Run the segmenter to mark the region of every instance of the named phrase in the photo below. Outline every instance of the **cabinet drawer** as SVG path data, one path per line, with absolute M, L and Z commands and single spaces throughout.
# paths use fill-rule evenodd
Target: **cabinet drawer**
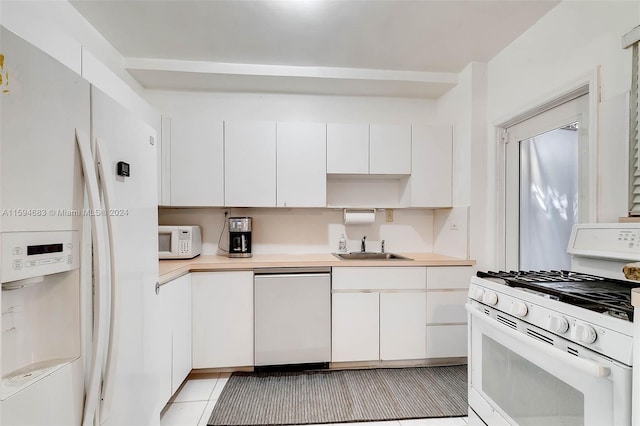
M 475 269 L 472 267 L 427 267 L 427 289 L 467 289 L 471 278 L 475 273 Z
M 426 289 L 426 267 L 334 267 L 332 270 L 332 289 L 349 290 L 363 290 L 367 289 L 376 290 L 382 290 L 386 289 L 393 290 Z
M 427 293 L 427 324 L 467 323 L 467 316 L 465 308 L 465 304 L 467 300 L 467 291 L 431 291 Z
M 467 357 L 467 325 L 447 325 L 445 326 L 427 326 L 427 358 Z

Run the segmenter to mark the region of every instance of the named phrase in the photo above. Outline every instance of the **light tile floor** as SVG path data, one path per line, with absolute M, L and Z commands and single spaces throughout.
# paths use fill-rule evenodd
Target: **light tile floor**
M 162 413 L 161 426 L 206 426 L 209 417 L 231 373 L 214 373 L 212 374 L 201 374 L 191 375 Z M 377 422 L 341 423 L 335 425 L 340 426 L 356 425 L 361 426 L 467 426 L 467 417 L 459 417 L 457 418 L 431 419 L 420 419 Z

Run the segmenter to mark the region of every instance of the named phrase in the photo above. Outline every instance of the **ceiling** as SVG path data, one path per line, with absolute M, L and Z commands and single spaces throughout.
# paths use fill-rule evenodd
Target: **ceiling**
M 144 87 L 192 90 L 220 90 L 297 93 L 354 94 L 436 98 L 456 84 L 458 73 L 472 61 L 487 62 L 557 4 L 556 0 L 443 1 L 377 0 L 145 0 L 72 0 L 71 4 L 124 56 L 127 69 Z

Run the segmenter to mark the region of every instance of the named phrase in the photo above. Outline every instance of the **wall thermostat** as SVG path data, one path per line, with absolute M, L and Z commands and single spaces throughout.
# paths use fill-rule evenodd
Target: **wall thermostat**
M 130 176 L 130 165 L 127 163 L 121 161 L 117 163 L 117 175 L 121 176 L 126 177 Z

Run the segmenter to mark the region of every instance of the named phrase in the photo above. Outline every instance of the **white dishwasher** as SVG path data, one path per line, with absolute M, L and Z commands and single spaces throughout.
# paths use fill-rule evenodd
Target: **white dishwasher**
M 255 361 L 255 367 L 266 366 L 309 364 L 329 364 L 331 355 L 331 279 L 330 268 L 266 268 L 255 270 L 254 281 Z

